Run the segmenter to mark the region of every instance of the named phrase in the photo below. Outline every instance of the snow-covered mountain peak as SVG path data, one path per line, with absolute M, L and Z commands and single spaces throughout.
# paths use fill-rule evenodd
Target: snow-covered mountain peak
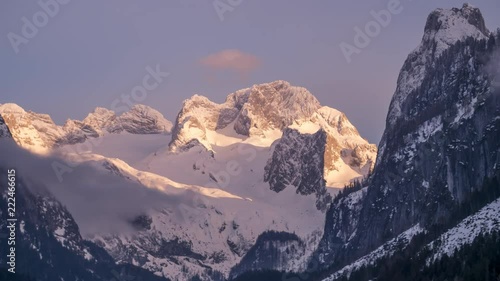
M 427 20 L 423 42 L 428 45 L 431 42 L 435 42 L 437 55 L 438 55 L 448 47 L 453 44 L 466 38 L 471 37 L 478 39 L 482 39 L 489 35 L 489 31 L 486 27 L 485 22 L 480 10 L 468 4 L 464 4 L 461 9 L 456 8 L 448 9 L 436 9 L 430 14 Z
M 148 106 L 142 105 L 135 105 L 128 111 L 118 116 L 111 110 L 100 107 L 96 108 L 81 121 L 69 119 L 61 126 L 56 125 L 48 114 L 41 114 L 30 111 L 26 111 L 16 104 L 10 103 L 0 105 L 1 126 L 3 127 L 0 137 L 12 136 L 17 144 L 34 152 L 46 153 L 54 147 L 83 142 L 90 138 L 96 138 L 108 133 L 116 133 L 127 132 L 133 134 L 155 134 L 170 133 L 172 128 L 172 123 L 164 118 L 162 114 Z
M 231 125 L 230 130 L 243 137 L 264 136 L 267 132 L 275 130 L 281 131 L 290 125 L 297 121 L 310 119 L 317 110 L 321 107 L 319 101 L 306 89 L 302 87 L 291 86 L 289 82 L 279 80 L 269 83 L 259 84 L 231 93 L 223 104 L 217 104 L 202 96 L 196 95 L 185 101 L 177 119 L 174 129 L 174 136 L 171 143 L 171 150 L 175 151 L 193 139 L 195 135 L 204 138 L 209 138 L 206 133 L 207 130 L 214 131 L 223 129 Z M 211 140 L 198 138 L 198 141 L 210 149 Z
M 328 106 L 322 106 L 319 111 L 321 115 L 325 117 L 327 121 L 328 120 L 333 120 L 344 114 L 340 111 L 336 109 L 332 108 Z
M 287 88 L 292 86 L 291 85 L 288 81 L 282 80 L 276 80 L 271 82 L 260 84 L 256 84 L 257 87 L 258 85 L 265 86 L 270 86 L 277 89 L 283 88 Z
M 114 121 L 116 117 L 115 112 L 112 111 L 108 109 L 100 107 L 96 107 L 92 112 L 88 114 L 86 118 L 84 118 L 82 122 L 98 130 L 100 135 L 102 135 L 102 129 L 110 125 L 110 123 Z
M 318 112 L 331 127 L 336 128 L 339 134 L 346 136 L 360 136 L 359 132 L 351 122 L 350 122 L 345 114 L 333 108 L 326 106 L 322 106 Z
M 163 115 L 158 111 L 149 106 L 144 105 L 140 104 L 136 104 L 128 111 L 123 113 L 120 117 L 124 115 L 136 114 L 140 116 L 161 117 L 163 118 Z
M 231 93 L 222 104 L 215 103 L 202 96 L 196 95 L 185 101 L 175 123 L 170 144 L 170 151 L 183 153 L 198 145 L 205 150 L 212 151 L 215 156 L 224 154 L 224 149 L 236 144 L 258 147 L 269 151 L 268 172 L 266 177 L 271 186 L 275 183 L 281 186 L 289 182 L 297 183 L 297 186 L 315 185 L 317 183 L 305 178 L 301 181 L 292 179 L 292 174 L 286 173 L 280 168 L 286 163 L 292 166 L 291 170 L 300 170 L 300 157 L 312 157 L 316 159 L 308 167 L 317 174 L 322 185 L 317 186 L 341 187 L 352 179 L 366 175 L 373 167 L 377 149 L 360 136 L 356 128 L 350 123 L 345 114 L 335 109 L 320 104 L 316 97 L 303 87 L 293 86 L 285 81 L 279 80 L 273 82 L 256 85 Z M 324 192 L 320 187 L 316 192 Z M 282 188 L 273 188 L 279 192 Z M 322 200 L 324 194 L 318 194 Z M 301 150 L 301 155 L 295 152 Z
M 256 96 L 263 95 L 264 99 L 272 103 L 277 103 L 277 105 L 283 105 L 283 108 L 275 108 L 278 110 L 295 110 L 300 113 L 301 112 L 307 115 L 309 115 L 316 111 L 320 106 L 319 102 L 313 94 L 309 92 L 306 88 L 297 86 L 292 86 L 288 81 L 278 80 L 273 82 L 255 85 L 250 89 L 249 98 L 250 102 L 254 96 L 254 100 L 258 100 Z
M 201 103 L 214 103 L 211 101 L 206 97 L 202 95 L 196 94 L 195 94 L 189 98 L 185 100 L 183 106 L 188 106 Z
M 170 133 L 172 128 L 172 123 L 166 119 L 164 117 L 160 112 L 148 106 L 138 104 L 133 106 L 130 110 L 122 114 L 107 128 L 109 132 L 118 132 L 122 130 L 134 134 L 147 134 Z
M 391 125 L 395 124 L 397 120 L 401 117 L 402 104 L 408 95 L 420 86 L 429 68 L 433 67 L 434 63 L 440 58 L 443 53 L 456 43 L 465 41 L 468 37 L 477 40 L 487 39 L 490 33 L 485 25 L 484 19 L 479 9 L 465 3 L 462 8 L 441 9 L 436 9 L 429 15 L 426 23 L 423 37 L 420 44 L 408 57 L 403 66 L 398 79 L 398 86 L 392 100 L 387 121 Z
M 90 112 L 84 120 L 88 118 L 97 117 L 103 117 L 115 115 L 115 112 L 111 110 L 101 107 L 97 107 L 91 112 Z
M 23 109 L 23 108 L 18 105 L 14 103 L 7 103 L 5 104 L 1 104 L 0 107 L 0 113 L 18 113 L 23 114 L 27 112 Z
M 164 118 L 162 114 L 156 110 L 148 106 L 140 104 L 136 104 L 127 111 L 118 116 L 114 111 L 100 107 L 95 108 L 81 123 L 85 126 L 89 126 L 100 135 L 104 134 L 105 132 L 118 133 L 124 131 L 135 134 L 168 133 L 171 131 L 172 123 Z M 68 124 L 73 124 L 76 122 L 71 122 Z
M 46 153 L 49 148 L 49 145 L 46 139 L 41 136 L 35 125 L 38 125 L 38 116 L 30 112 L 29 113 L 15 103 L 8 103 L 6 104 L 0 105 L 0 115 L 3 121 L 0 123 L 3 123 L 0 136 L 5 137 L 12 137 L 17 144 L 22 147 L 38 153 Z M 49 118 L 51 123 L 52 120 Z

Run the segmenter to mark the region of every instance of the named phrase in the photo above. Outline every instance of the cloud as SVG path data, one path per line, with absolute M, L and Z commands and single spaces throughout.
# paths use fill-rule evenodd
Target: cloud
M 261 65 L 261 61 L 258 57 L 248 53 L 235 49 L 228 49 L 209 55 L 205 57 L 200 60 L 200 64 L 212 70 L 227 70 L 236 72 L 241 75 L 245 75 L 257 69 Z
M 51 194 L 67 208 L 79 226 L 83 235 L 98 233 L 120 233 L 133 231 L 130 221 L 140 215 L 146 214 L 153 209 L 168 209 L 178 216 L 183 214 L 179 213 L 181 204 L 188 206 L 193 206 L 194 195 L 189 191 L 175 195 L 168 195 L 145 187 L 137 183 L 95 167 L 92 162 L 76 166 L 72 172 L 65 174 L 64 181 L 60 182 L 52 168 L 52 163 L 65 161 L 55 156 L 43 157 L 32 154 L 20 148 L 12 142 L 4 139 L 0 141 L 0 169 L 15 168 L 17 178 L 22 181 L 31 192 L 38 194 Z

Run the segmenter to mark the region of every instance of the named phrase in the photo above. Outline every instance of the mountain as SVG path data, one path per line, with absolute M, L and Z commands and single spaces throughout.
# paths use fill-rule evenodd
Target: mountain
M 0 115 L 3 121 L 2 122 L 4 129 L 1 131 L 10 133 L 3 133 L 2 135 L 11 137 L 21 146 L 35 152 L 43 152 L 48 150 L 51 145 L 49 135 L 52 135 L 56 130 L 56 134 L 59 134 L 58 129 L 50 118 L 47 120 L 44 115 L 31 114 L 31 112 L 27 112 L 16 104 L 2 104 L 0 107 Z M 48 125 L 46 130 L 47 134 L 45 134 L 35 128 L 35 125 L 47 124 L 48 120 Z M 43 139 L 42 135 L 47 137 Z
M 254 136 L 261 136 L 265 137 L 267 132 L 283 129 L 297 121 L 301 121 L 310 117 L 320 106 L 316 98 L 305 89 L 300 87 L 292 87 L 287 81 L 277 81 L 259 85 L 247 89 L 243 89 L 229 95 L 224 104 L 216 104 L 204 97 L 197 95 L 185 101 L 175 123 L 174 134 L 171 145 L 172 150 L 176 150 L 195 137 L 210 150 L 211 145 L 210 131 L 219 130 L 229 126 L 238 134 L 249 137 Z
M 496 280 L 500 273 L 499 261 L 500 223 L 498 219 L 500 190 L 500 90 L 498 86 L 500 43 L 500 30 L 490 33 L 485 26 L 480 10 L 465 3 L 462 8 L 438 9 L 429 15 L 421 44 L 409 55 L 401 70 L 396 91 L 390 105 L 386 125 L 373 174 L 365 180 L 348 185 L 335 197 L 327 212 L 323 236 L 313 254 L 307 258 L 308 266 L 302 271 L 277 271 L 256 269 L 233 280 L 402 280 Z
M 218 105 L 201 96 L 195 96 L 185 101 L 170 135 L 166 133 L 173 127 L 156 110 L 143 106 L 135 106 L 129 111 L 118 116 L 110 110 L 97 108 L 81 121 L 69 120 L 62 126 L 56 126 L 49 116 L 26 111 L 13 104 L 1 105 L 0 110 L 6 138 L 11 135 L 18 145 L 33 152 L 56 156 L 63 159 L 51 164 L 58 179 L 54 182 L 41 181 L 50 186 L 71 185 L 71 179 L 83 177 L 84 167 L 90 166 L 95 176 L 103 174 L 112 177 L 98 190 L 104 192 L 110 183 L 124 181 L 177 198 L 175 204 L 147 205 L 143 212 L 131 212 L 125 223 L 132 225 L 133 231 L 119 233 L 88 227 L 79 213 L 74 221 L 81 227 L 81 240 L 105 251 L 117 266 L 132 265 L 158 275 L 177 280 L 223 280 L 230 275 L 236 276 L 248 270 L 265 268 L 300 271 L 306 264 L 305 258 L 311 255 L 322 234 L 321 227 L 324 221 L 324 213 L 336 189 L 353 180 L 367 175 L 374 165 L 376 147 L 363 139 L 344 114 L 332 108 L 321 106 L 314 96 L 303 88 L 295 87 L 284 81 L 277 81 L 241 90 L 229 95 L 225 104 Z M 282 237 L 293 237 L 293 245 L 300 247 L 293 256 L 287 254 L 289 246 Z M 56 197 L 60 204 L 72 207 L 75 203 L 65 197 Z M 277 260 L 254 260 L 253 256 L 268 256 L 273 253 Z M 269 103 L 281 110 L 277 111 L 260 109 Z M 120 205 L 120 195 L 112 203 Z
M 466 4 L 462 8 L 438 9 L 429 14 L 421 43 L 407 58 L 402 68 L 386 121 L 386 129 L 378 149 L 363 139 L 344 114 L 332 108 L 324 106 L 306 89 L 278 81 L 257 85 L 231 93 L 221 105 L 196 94 L 184 102 L 171 131 L 168 123 L 157 111 L 138 105 L 120 116 L 100 107 L 82 121 L 69 121 L 63 126 L 56 126 L 49 116 L 28 112 L 13 104 L 0 105 L 0 135 L 33 152 L 47 151 L 42 164 L 32 165 L 37 161 L 18 162 L 29 156 L 9 157 L 27 174 L 20 178 L 19 194 L 21 208 L 31 210 L 19 215 L 22 225 L 20 248 L 28 253 L 21 263 L 33 263 L 33 271 L 23 272 L 29 275 L 43 271 L 45 280 L 62 279 L 73 274 L 84 280 L 102 280 L 121 267 L 144 274 L 145 278 L 170 278 L 176 280 L 293 280 L 360 280 L 453 280 L 461 276 L 491 277 L 498 273 L 499 247 L 500 149 L 500 90 L 497 83 L 499 76 L 500 32 L 489 32 L 478 9 Z M 50 168 L 55 162 L 64 168 L 56 181 Z M 82 205 L 82 198 L 93 198 L 92 209 Z M 78 146 L 92 146 L 91 151 L 79 152 Z M 1 147 L 6 155 L 11 151 Z
M 334 109 L 320 105 L 311 93 L 303 88 L 295 87 L 284 81 L 276 81 L 241 90 L 229 95 L 224 104 L 216 104 L 201 96 L 196 95 L 185 101 L 175 123 L 169 145 L 159 149 L 133 165 L 134 171 L 112 160 L 120 174 L 133 179 L 138 178 L 143 184 L 152 188 L 162 188 L 166 185 L 191 189 L 196 192 L 196 205 L 183 207 L 183 216 L 188 221 L 179 221 L 171 210 L 154 211 L 149 215 L 150 227 L 131 237 L 103 235 L 92 239 L 108 250 L 116 259 L 135 261 L 144 268 L 173 278 L 184 279 L 197 276 L 203 280 L 217 280 L 230 274 L 237 275 L 249 268 L 266 268 L 290 270 L 298 270 L 305 265 L 304 257 L 310 256 L 313 247 L 300 249 L 304 255 L 289 256 L 284 252 L 280 252 L 280 262 L 257 262 L 251 265 L 246 265 L 253 255 L 264 256 L 269 254 L 269 248 L 256 245 L 265 237 L 267 245 L 275 244 L 277 248 L 287 247 L 281 244 L 279 236 L 295 233 L 298 245 L 314 244 L 318 242 L 322 232 L 317 227 L 323 223 L 325 210 L 335 190 L 327 186 L 339 187 L 353 179 L 365 176 L 371 169 L 375 158 L 376 148 L 363 139 L 344 114 Z M 289 163 L 296 172 L 302 170 L 301 157 L 314 156 L 310 164 L 311 174 L 303 173 L 299 181 L 295 180 L 297 175 L 279 167 Z M 269 111 L 255 111 L 263 104 L 271 103 L 282 110 L 269 115 Z M 158 251 L 158 243 L 177 249 L 173 252 Z M 277 231 L 279 235 L 264 236 L 267 231 Z M 295 148 L 300 148 L 304 156 L 295 153 Z M 247 128 L 243 120 L 248 120 L 252 125 Z M 243 270 L 231 270 L 236 265 Z M 115 157 L 126 158 L 118 153 Z
M 327 214 L 324 236 L 311 260 L 326 268 L 338 268 L 366 255 L 403 233 L 418 226 L 432 238 L 461 219 L 478 211 L 477 206 L 483 206 L 497 197 L 498 184 L 488 184 L 500 180 L 500 108 L 499 89 L 493 84 L 498 74 L 498 67 L 491 71 L 498 50 L 499 34 L 491 33 L 485 27 L 480 10 L 466 4 L 460 9 L 437 9 L 428 16 L 421 45 L 407 57 L 399 76 L 397 88 L 391 103 L 375 169 L 364 188 L 347 192 L 337 198 Z
M 305 88 L 293 86 L 288 82 L 279 80 L 269 83 L 261 84 L 234 92 L 228 96 L 223 104 L 216 104 L 204 97 L 196 95 L 184 102 L 175 122 L 170 147 L 170 152 L 183 151 L 195 145 L 201 146 L 209 151 L 213 151 L 222 146 L 227 145 L 223 142 L 229 136 L 249 140 L 255 140 L 257 146 L 273 146 L 275 160 L 268 163 L 269 171 L 266 177 L 274 186 L 276 182 L 275 177 L 288 177 L 284 175 L 274 174 L 277 170 L 270 167 L 286 163 L 301 163 L 294 153 L 282 151 L 283 146 L 290 141 L 290 128 L 297 132 L 294 136 L 300 144 L 300 138 L 307 139 L 309 135 L 322 131 L 325 137 L 321 144 L 315 147 L 325 152 L 318 154 L 319 165 L 316 177 L 323 177 L 327 184 L 319 183 L 328 186 L 341 187 L 355 177 L 362 177 L 368 174 L 373 167 L 376 153 L 376 146 L 368 143 L 348 120 L 344 113 L 326 106 L 321 106 L 318 100 Z M 303 148 L 312 152 L 310 144 L 304 144 Z M 277 192 L 283 189 L 272 186 L 271 188 Z M 239 141 L 230 140 L 233 144 Z M 293 168 L 299 170 L 300 165 Z M 311 186 L 315 184 L 312 178 Z M 276 162 L 279 157 L 280 162 Z
M 324 131 L 320 130 L 313 134 L 302 135 L 298 130 L 290 129 L 286 129 L 280 141 L 275 144 L 271 159 L 269 159 L 265 168 L 264 181 L 269 182 L 270 189 L 278 193 L 291 186 L 296 188 L 296 192 L 303 195 L 316 194 L 318 209 L 324 209 L 330 203 L 331 199 L 325 188 L 325 181 L 323 175 L 325 165 L 324 164 L 325 150 L 327 137 Z
M 125 112 L 118 116 L 113 111 L 98 107 L 81 122 L 92 127 L 100 129 L 99 135 L 103 135 L 103 131 L 107 131 L 113 133 L 127 132 L 133 134 L 149 134 L 170 133 L 172 128 L 172 123 L 164 118 L 162 114 L 153 108 L 143 105 L 138 104 L 133 106 L 130 110 Z
M 114 133 L 127 132 L 133 134 L 155 134 L 170 133 L 172 128 L 171 122 L 165 119 L 161 113 L 145 105 L 134 105 L 129 111 L 125 112 L 118 116 L 112 111 L 102 108 L 97 108 L 82 121 L 72 120 L 67 120 L 63 126 L 59 126 L 55 124 L 49 115 L 36 113 L 31 111 L 27 111 L 15 104 L 10 103 L 0 105 L 0 115 L 2 118 L 2 124 L 8 128 L 13 139 L 21 146 L 31 151 L 38 153 L 48 153 L 53 148 L 63 146 L 69 144 L 81 143 L 90 138 L 96 138 L 101 136 L 106 133 Z
M 7 192 L 2 190 L 2 199 L 0 203 L 0 215 L 4 218 L 15 218 L 15 244 L 5 242 L 0 244 L 0 250 L 4 253 L 10 253 L 13 246 L 15 250 L 15 275 L 9 272 L 4 275 L 0 273 L 0 280 L 11 280 L 12 276 L 22 278 L 14 280 L 33 280 L 21 276 L 29 276 L 38 281 L 67 280 L 100 280 L 105 281 L 128 276 L 133 276 L 139 279 L 155 281 L 164 281 L 168 279 L 158 277 L 147 271 L 129 264 L 117 264 L 113 258 L 102 248 L 83 238 L 78 225 L 68 210 L 39 179 L 28 175 L 22 175 L 25 169 L 9 172 L 9 177 L 15 176 L 15 186 L 14 195 L 15 201 L 7 200 Z M 1 142 L 2 155 L 15 153 L 18 157 L 28 157 L 35 162 L 41 160 L 36 160 L 34 156 L 26 156 L 27 152 L 22 152 L 12 143 Z M 7 186 L 7 171 L 16 166 L 13 159 L 5 160 L 0 161 L 0 176 L 4 179 L 1 183 L 2 188 Z M 3 269 L 9 260 L 3 254 L 0 258 Z M 10 222 L 2 218 L 0 225 L 5 230 Z M 8 207 L 7 202 L 15 202 L 14 208 L 10 203 Z M 14 217 L 9 214 L 14 210 Z

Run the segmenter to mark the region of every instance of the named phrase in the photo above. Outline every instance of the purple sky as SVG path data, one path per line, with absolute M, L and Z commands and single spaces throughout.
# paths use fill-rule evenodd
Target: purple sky
M 71 0 L 66 4 L 59 4 L 59 9 L 34 36 L 19 44 L 17 55 L 7 34 L 22 35 L 23 17 L 33 22 L 33 15 L 42 10 L 37 1 L 11 1 L 0 1 L 0 103 L 14 102 L 29 110 L 50 114 L 56 123 L 61 124 L 68 118 L 81 119 L 97 106 L 110 108 L 115 100 L 140 85 L 147 72 L 144 68 L 160 66 L 161 71 L 170 72 L 170 76 L 157 87 L 149 91 L 143 103 L 157 109 L 173 121 L 183 100 L 196 93 L 204 95 L 217 102 L 222 102 L 228 93 L 256 84 L 280 79 L 308 88 L 322 103 L 345 112 L 364 137 L 377 144 L 384 128 L 389 101 L 394 91 L 398 72 L 408 54 L 420 41 L 427 15 L 437 7 L 462 7 L 463 1 L 433 1 L 401 0 L 402 12 L 393 16 L 389 25 L 383 29 L 360 54 L 353 55 L 349 64 L 338 47 L 343 41 L 352 44 L 356 26 L 363 28 L 373 18 L 369 11 L 385 9 L 391 0 L 362 1 L 350 0 L 319 0 L 315 1 L 289 0 L 216 0 L 220 3 L 240 3 L 220 15 L 216 11 L 213 0 L 89 0 L 85 1 Z M 498 0 L 477 0 L 469 3 L 480 8 L 490 29 L 500 27 Z

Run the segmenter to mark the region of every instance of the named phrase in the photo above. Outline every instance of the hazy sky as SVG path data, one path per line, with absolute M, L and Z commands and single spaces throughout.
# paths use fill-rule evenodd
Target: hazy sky
M 217 102 L 222 102 L 228 93 L 256 84 L 281 79 L 308 88 L 322 103 L 345 112 L 364 137 L 377 144 L 384 128 L 389 101 L 394 91 L 398 73 L 408 53 L 414 49 L 420 41 L 427 16 L 436 7 L 461 7 L 464 2 L 451 0 L 435 1 L 401 0 L 401 13 L 392 16 L 391 20 L 360 54 L 353 54 L 351 63 L 347 62 L 339 46 L 343 42 L 353 44 L 356 26 L 363 28 L 373 18 L 369 11 L 386 9 L 390 0 L 363 1 L 349 0 L 324 0 L 310 1 L 288 0 L 215 0 L 221 10 L 217 11 L 212 0 L 86 0 L 63 0 L 70 3 L 49 6 L 52 15 L 44 19 L 42 6 L 36 1 L 11 1 L 0 1 L 0 103 L 14 102 L 29 110 L 50 114 L 56 123 L 61 124 L 68 118 L 81 119 L 96 106 L 109 107 L 124 94 L 130 94 L 134 87 L 142 85 L 148 66 L 171 74 L 162 83 L 148 91 L 143 103 L 159 110 L 169 119 L 174 120 L 183 100 L 196 93 L 204 95 Z M 477 0 L 469 3 L 482 9 L 488 27 L 493 30 L 500 26 L 500 6 L 497 0 Z M 29 38 L 23 36 L 23 16 L 31 23 L 37 21 L 40 26 L 35 35 L 25 28 Z M 12 36 L 16 36 L 18 54 L 11 45 Z

